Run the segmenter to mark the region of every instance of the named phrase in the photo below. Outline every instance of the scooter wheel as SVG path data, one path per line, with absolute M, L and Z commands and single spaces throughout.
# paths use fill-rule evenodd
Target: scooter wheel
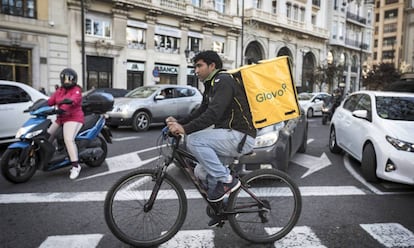
M 36 165 L 38 162 L 38 158 L 35 152 L 33 156 L 28 159 L 26 164 L 20 163 L 20 158 L 22 149 L 7 149 L 2 156 L 0 163 L 2 175 L 6 178 L 5 179 L 13 183 L 23 183 L 29 180 L 35 173 L 37 168 Z

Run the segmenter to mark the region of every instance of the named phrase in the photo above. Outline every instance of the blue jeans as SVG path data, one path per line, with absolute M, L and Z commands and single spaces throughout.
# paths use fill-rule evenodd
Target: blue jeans
M 208 128 L 188 135 L 186 142 L 187 148 L 197 159 L 202 168 L 209 175 L 207 176 L 208 182 L 208 188 L 216 186 L 217 181 L 226 182 L 231 171 L 224 164 L 232 161 L 236 157 L 249 152 L 253 149 L 255 139 L 249 136 L 247 138 L 241 153 L 237 153 L 238 146 L 245 134 L 235 130 L 225 129 L 218 129 Z

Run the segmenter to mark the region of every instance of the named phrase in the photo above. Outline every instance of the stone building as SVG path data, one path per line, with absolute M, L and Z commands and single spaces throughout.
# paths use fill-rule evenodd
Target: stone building
M 372 28 L 368 21 L 373 14 L 371 1 L 345 0 L 142 0 L 23 0 L 18 1 L 1 1 L 0 6 L 0 78 L 22 81 L 36 88 L 44 87 L 51 92 L 58 81 L 58 72 L 65 67 L 72 67 L 79 73 L 79 82 L 85 90 L 94 87 L 134 88 L 143 85 L 162 83 L 198 85 L 190 59 L 198 51 L 212 49 L 218 52 L 223 59 L 225 68 L 231 69 L 249 63 L 286 54 L 291 58 L 294 78 L 299 91 L 330 91 L 342 82 L 347 90 L 358 89 L 362 62 L 370 52 L 370 37 Z M 330 66 L 335 63 L 342 66 L 337 80 L 328 81 L 326 77 L 317 77 L 318 69 Z M 23 50 L 25 60 L 19 61 Z

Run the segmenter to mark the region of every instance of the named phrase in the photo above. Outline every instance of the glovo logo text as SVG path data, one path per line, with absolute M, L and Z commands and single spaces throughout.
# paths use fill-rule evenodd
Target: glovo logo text
M 258 93 L 256 96 L 256 101 L 259 102 L 265 102 L 265 101 L 274 99 L 278 97 L 282 97 L 286 92 L 286 89 L 287 87 L 285 83 L 283 83 L 280 89 L 277 89 L 273 91 L 267 92 Z

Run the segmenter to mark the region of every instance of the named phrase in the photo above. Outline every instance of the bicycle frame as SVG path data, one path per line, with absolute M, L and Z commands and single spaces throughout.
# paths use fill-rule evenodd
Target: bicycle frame
M 182 136 L 175 136 L 171 138 L 173 141 L 171 145 L 172 149 L 171 156 L 165 158 L 165 159 L 161 166 L 157 168 L 156 182 L 149 200 L 145 205 L 144 211 L 149 211 L 152 207 L 162 183 L 165 174 L 169 165 L 174 161 L 176 161 L 176 166 L 180 168 L 191 181 L 195 187 L 202 196 L 205 201 L 214 211 L 216 215 L 224 215 L 224 216 L 232 214 L 242 213 L 270 211 L 270 206 L 258 198 L 254 193 L 250 191 L 247 185 L 242 182 L 240 188 L 250 195 L 256 202 L 242 207 L 240 208 L 244 210 L 228 211 L 222 208 L 223 201 L 217 202 L 211 202 L 207 200 L 207 193 L 201 183 L 194 174 L 194 167 L 191 163 L 195 164 L 199 161 L 189 152 L 185 150 L 185 148 L 180 147 L 180 141 L 182 140 Z M 260 210 L 246 210 L 246 207 L 254 206 L 258 205 Z M 163 138 L 166 139 L 168 134 L 163 129 Z M 235 173 L 234 167 L 234 162 L 230 167 L 233 173 Z

